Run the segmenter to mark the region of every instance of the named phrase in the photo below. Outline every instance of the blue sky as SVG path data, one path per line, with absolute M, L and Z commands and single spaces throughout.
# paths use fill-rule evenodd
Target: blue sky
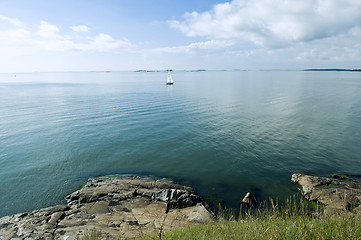
M 0 72 L 67 71 L 124 70 L 149 69 L 233 69 L 292 69 L 315 68 L 361 68 L 361 1 L 357 0 L 254 0 L 212 1 L 200 0 L 189 1 L 181 0 L 64 0 L 60 1 L 46 0 L 0 0 Z

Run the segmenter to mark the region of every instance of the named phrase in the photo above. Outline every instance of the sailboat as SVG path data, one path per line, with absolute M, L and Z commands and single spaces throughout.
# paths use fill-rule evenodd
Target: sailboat
M 168 71 L 167 81 L 166 84 L 169 85 L 173 85 L 174 84 L 173 81 L 172 77 L 170 73 L 170 71 Z

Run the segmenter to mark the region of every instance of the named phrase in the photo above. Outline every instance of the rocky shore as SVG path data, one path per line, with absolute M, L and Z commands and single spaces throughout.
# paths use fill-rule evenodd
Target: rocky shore
M 293 183 L 298 183 L 301 187 L 301 191 L 304 197 L 309 201 L 318 203 L 320 211 L 325 214 L 361 214 L 361 184 L 348 178 L 343 176 L 335 175 L 331 178 L 322 177 L 306 175 L 298 173 L 293 174 L 291 179 Z
M 176 184 L 169 180 L 163 179 L 159 180 L 127 175 L 129 176 L 106 177 L 89 179 L 83 188 L 74 192 L 66 197 L 67 204 L 47 208 L 0 218 L 0 240 L 17 239 L 60 239 L 64 240 L 81 239 L 90 233 L 95 232 L 100 235 L 101 239 L 123 239 L 155 233 L 160 234 L 169 229 L 182 227 L 192 224 L 208 222 L 213 222 L 215 218 L 212 212 L 208 210 L 205 204 L 192 188 Z
M 192 188 L 176 184 L 169 180 L 127 175 L 103 177 L 89 179 L 83 188 L 66 196 L 67 204 L 36 210 L 30 213 L 22 213 L 0 218 L 0 240 L 19 239 L 59 239 L 66 240 L 81 239 L 94 232 L 102 239 L 126 239 L 149 234 L 162 234 L 168 230 L 200 223 L 211 223 L 215 221 L 215 216 Z M 318 203 L 320 212 L 327 214 L 361 214 L 361 184 L 341 176 L 334 176 L 337 178 L 329 178 L 313 176 L 297 173 L 292 175 L 292 182 L 300 185 L 300 189 L 306 200 Z M 248 192 L 242 203 L 251 206 L 257 199 Z

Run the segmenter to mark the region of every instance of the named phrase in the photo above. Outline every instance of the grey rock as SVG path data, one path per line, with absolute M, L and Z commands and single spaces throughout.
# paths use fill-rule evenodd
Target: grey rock
M 302 187 L 301 191 L 303 195 L 307 200 L 319 203 L 322 208 L 323 212 L 328 214 L 341 213 L 346 213 L 361 214 L 361 184 L 357 182 L 347 179 L 318 177 L 316 176 L 305 175 L 298 173 L 293 174 L 291 179 L 293 183 L 297 183 Z
M 125 239 L 172 229 L 202 222 L 211 222 L 215 220 L 213 213 L 208 210 L 207 206 L 195 192 L 192 188 L 179 185 L 165 179 L 158 180 L 131 176 L 91 178 L 83 188 L 66 196 L 67 205 L 62 205 L 36 210 L 30 213 L 17 214 L 0 218 L 0 240 L 17 239 L 80 239 L 95 230 L 100 233 L 102 239 Z

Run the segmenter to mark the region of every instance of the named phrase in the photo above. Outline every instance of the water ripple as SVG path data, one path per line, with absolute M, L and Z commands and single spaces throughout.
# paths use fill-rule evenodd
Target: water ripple
M 174 72 L 176 84 L 169 88 L 164 85 L 164 73 L 140 74 L 139 73 L 106 73 L 28 74 L 23 77 L 24 83 L 0 83 L 0 181 L 2 185 L 0 192 L 0 216 L 47 206 L 62 202 L 64 195 L 76 189 L 90 176 L 115 173 L 140 173 L 173 178 L 180 183 L 192 186 L 214 207 L 220 202 L 230 207 L 238 207 L 240 198 L 248 191 L 253 191 L 260 200 L 272 197 L 281 199 L 297 191 L 289 181 L 291 173 L 298 171 L 322 175 L 338 172 L 360 175 L 361 135 L 361 96 L 359 92 L 361 85 L 357 75 L 348 73 L 341 74 L 296 72 L 212 72 L 196 73 Z

